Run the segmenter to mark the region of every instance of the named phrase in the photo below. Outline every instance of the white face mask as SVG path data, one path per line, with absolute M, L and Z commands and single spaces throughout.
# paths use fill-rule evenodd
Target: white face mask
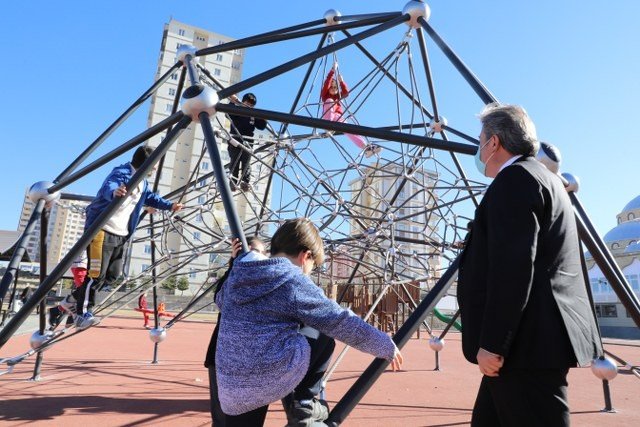
M 490 155 L 484 163 L 481 159 L 481 152 L 484 147 L 490 142 L 490 138 L 488 139 L 486 143 L 479 147 L 474 157 L 475 163 L 476 166 L 478 170 L 482 175 L 486 176 L 486 164 L 491 158 L 495 153 L 495 152 Z

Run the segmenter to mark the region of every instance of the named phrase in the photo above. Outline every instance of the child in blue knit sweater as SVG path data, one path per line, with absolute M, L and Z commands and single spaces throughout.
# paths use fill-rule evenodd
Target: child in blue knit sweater
M 222 409 L 226 415 L 225 426 L 263 426 L 269 403 L 282 399 L 285 404 L 289 426 L 305 426 L 326 420 L 328 413 L 326 403 L 316 399 L 335 344 L 331 336 L 359 350 L 390 361 L 394 370 L 399 369 L 402 362 L 402 356 L 389 336 L 375 328 L 325 296 L 309 277 L 312 270 L 324 262 L 323 244 L 317 229 L 306 217 L 287 221 L 277 230 L 271 241 L 271 259 L 246 260 L 244 255 L 237 259 L 223 288 L 218 295 L 216 301 L 222 313 L 215 360 L 219 397 Z

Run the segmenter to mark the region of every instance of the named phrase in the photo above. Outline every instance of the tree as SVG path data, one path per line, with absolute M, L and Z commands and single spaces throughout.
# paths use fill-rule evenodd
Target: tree
M 168 278 L 161 284 L 162 288 L 167 289 L 172 291 L 176 289 L 177 285 L 177 280 L 175 276 L 172 276 Z
M 185 276 L 180 276 L 177 281 L 177 289 L 181 291 L 181 296 L 182 296 L 184 291 L 188 289 L 189 289 L 190 284 L 188 278 Z

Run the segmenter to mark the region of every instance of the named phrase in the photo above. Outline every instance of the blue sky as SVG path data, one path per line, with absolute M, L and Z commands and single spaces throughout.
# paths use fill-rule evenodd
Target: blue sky
M 238 38 L 321 18 L 326 10 L 333 7 L 345 14 L 400 11 L 406 1 L 211 2 L 129 1 L 116 0 L 107 2 L 10 2 L 3 6 L 4 23 L 0 28 L 5 47 L 0 79 L 4 84 L 0 109 L 1 180 L 4 201 L 0 216 L 0 229 L 16 230 L 25 188 L 40 180 L 52 180 L 154 81 L 163 26 L 170 18 Z M 636 127 L 640 94 L 640 25 L 640 1 L 624 0 L 605 3 L 588 0 L 517 2 L 504 0 L 473 2 L 439 0 L 431 2 L 431 25 L 500 101 L 524 105 L 534 120 L 540 138 L 559 146 L 564 158 L 562 171 L 573 173 L 582 180 L 579 196 L 601 235 L 615 225 L 615 215 L 640 192 L 635 180 L 639 147 Z M 285 45 L 272 45 L 248 51 L 244 69 L 245 78 L 316 48 L 317 37 Z M 445 85 L 461 83 L 453 70 L 442 69 L 445 75 L 435 80 L 446 87 L 439 92 L 444 111 L 452 111 L 459 104 L 462 129 L 475 136 L 480 132 L 475 115 L 481 108 L 480 100 L 464 97 Z M 298 87 L 294 75 L 284 83 L 256 88 L 261 108 L 285 110 Z M 143 130 L 148 109 L 144 106 L 114 138 L 112 147 Z M 73 186 L 68 190 L 93 195 L 111 164 L 91 177 Z M 342 71 L 357 76 L 362 67 L 355 58 L 341 60 Z M 384 50 L 384 42 L 373 41 L 369 48 Z M 400 41 L 399 31 L 387 35 L 392 43 Z M 473 168 L 471 159 L 462 160 L 466 169 Z M 436 51 L 435 46 L 427 40 L 429 49 Z

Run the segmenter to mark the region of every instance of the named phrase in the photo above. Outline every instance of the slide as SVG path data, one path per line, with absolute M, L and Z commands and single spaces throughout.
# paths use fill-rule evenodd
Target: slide
M 452 317 L 442 314 L 439 310 L 434 308 L 433 312 L 436 317 L 440 320 L 448 324 L 452 321 Z M 453 327 L 459 331 L 461 331 L 462 327 L 460 323 L 456 320 L 453 325 Z

